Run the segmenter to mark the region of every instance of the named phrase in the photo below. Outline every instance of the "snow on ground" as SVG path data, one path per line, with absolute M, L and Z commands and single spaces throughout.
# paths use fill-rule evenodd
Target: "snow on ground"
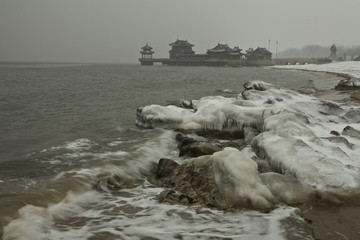
M 344 74 L 348 75 L 351 77 L 356 78 L 360 78 L 360 62 L 358 61 L 348 61 L 344 62 L 337 62 L 325 64 L 318 65 L 314 64 L 300 65 L 294 65 L 274 66 L 273 68 L 287 69 L 306 70 L 313 71 L 326 72 Z

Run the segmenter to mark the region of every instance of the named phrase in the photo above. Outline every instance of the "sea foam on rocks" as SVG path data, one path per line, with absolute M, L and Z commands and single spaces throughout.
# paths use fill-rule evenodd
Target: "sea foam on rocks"
M 146 127 L 161 127 L 179 130 L 194 131 L 205 130 L 210 131 L 214 130 L 218 131 L 241 130 L 248 127 L 255 128 L 259 134 L 252 139 L 249 147 L 255 153 L 257 157 L 268 162 L 274 172 L 262 173 L 257 172 L 258 166 L 254 160 L 233 148 L 226 148 L 209 156 L 207 161 L 211 161 L 217 186 L 221 194 L 235 198 L 249 200 L 254 207 L 269 207 L 279 201 L 291 204 L 304 202 L 319 198 L 338 202 L 342 197 L 359 193 L 360 181 L 360 140 L 355 133 L 360 129 L 360 112 L 359 108 L 322 100 L 290 90 L 259 81 L 253 81 L 245 84 L 245 90 L 235 98 L 227 98 L 219 96 L 205 97 L 191 102 L 192 109 L 186 109 L 175 106 L 166 106 L 152 105 L 137 109 L 137 124 Z M 190 159 L 185 161 L 188 164 L 197 159 Z M 348 128 L 353 134 L 349 135 Z M 333 132 L 339 133 L 334 136 Z

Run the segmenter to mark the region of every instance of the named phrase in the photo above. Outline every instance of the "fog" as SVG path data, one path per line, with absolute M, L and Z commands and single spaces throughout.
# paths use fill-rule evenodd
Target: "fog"
M 219 43 L 226 43 L 230 46 L 238 46 L 243 49 L 269 46 L 270 39 L 270 50 L 275 53 L 278 40 L 278 52 L 291 48 L 298 48 L 313 44 L 330 47 L 333 43 L 345 46 L 360 45 L 360 30 L 358 32 L 360 0 L 271 0 L 217 0 L 184 0 L 180 1 L 166 0 L 108 0 L 104 1 L 86 0 L 0 0 L 0 61 L 76 62 L 121 63 L 137 63 L 140 49 L 147 43 L 155 49 L 154 57 L 168 57 L 169 45 L 177 39 L 184 39 L 195 45 L 193 49 L 197 53 L 205 53 L 207 49 L 212 48 Z

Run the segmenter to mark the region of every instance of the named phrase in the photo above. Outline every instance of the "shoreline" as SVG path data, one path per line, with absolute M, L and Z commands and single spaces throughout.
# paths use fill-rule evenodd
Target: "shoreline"
M 339 73 L 328 71 L 321 71 L 306 69 L 288 68 L 276 67 L 272 67 L 272 69 L 298 71 L 310 72 L 322 74 L 331 76 L 328 82 L 320 78 L 318 78 L 312 81 L 313 84 L 314 96 L 322 100 L 333 101 L 344 104 L 347 104 L 356 106 L 360 106 L 360 91 L 351 89 L 347 90 L 336 90 L 335 87 L 337 83 L 341 80 L 345 78 L 346 79 L 357 78 L 352 75 L 348 73 Z
M 359 200 L 354 199 L 355 202 L 338 204 L 329 204 L 308 203 L 298 206 L 305 221 L 308 222 L 312 229 L 312 233 L 315 239 L 324 239 L 328 240 L 337 239 L 360 239 L 360 204 Z M 324 86 L 328 86 L 329 82 L 325 81 L 320 78 L 313 81 L 314 89 L 315 91 L 314 96 L 320 99 L 325 100 L 334 101 L 343 104 L 358 106 L 360 105 L 360 91 L 356 90 L 336 90 L 334 84 L 335 79 L 331 79 L 331 87 L 327 88 Z M 340 81 L 341 78 L 351 79 L 355 77 L 350 74 L 325 71 L 318 71 L 306 69 L 274 68 L 274 69 L 303 71 L 327 74 L 330 76 L 335 77 Z

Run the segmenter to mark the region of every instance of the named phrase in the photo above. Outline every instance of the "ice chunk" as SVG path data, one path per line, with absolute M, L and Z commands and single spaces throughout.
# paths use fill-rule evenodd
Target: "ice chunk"
M 257 116 L 262 110 L 262 108 L 251 108 L 237 105 L 237 100 L 234 98 L 226 98 L 218 96 L 219 97 L 205 97 L 198 100 L 193 100 L 192 103 L 195 110 L 191 110 L 169 105 L 171 106 L 166 106 L 152 105 L 137 109 L 137 125 L 145 127 L 155 127 L 160 126 L 168 128 L 185 129 L 199 129 L 212 130 L 235 129 L 242 129 L 243 125 L 247 125 L 250 126 L 255 124 Z
M 267 187 L 262 182 L 259 176 L 256 162 L 246 156 L 238 150 L 234 148 L 225 148 L 224 150 L 213 154 L 210 158 L 213 162 L 215 177 L 216 182 L 220 190 L 227 200 L 234 203 L 235 205 L 249 200 L 252 206 L 262 208 L 268 208 L 274 205 L 275 199 Z

